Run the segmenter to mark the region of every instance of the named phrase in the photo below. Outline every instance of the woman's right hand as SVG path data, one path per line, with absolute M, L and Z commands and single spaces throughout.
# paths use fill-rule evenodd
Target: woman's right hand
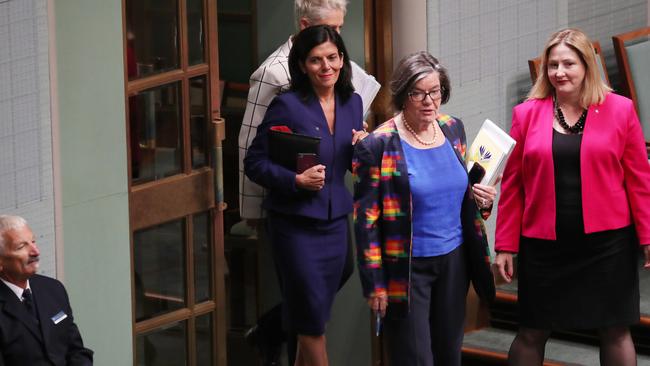
M 513 270 L 514 272 L 513 263 L 513 254 L 508 252 L 499 252 L 496 256 L 494 266 L 501 277 L 508 283 L 512 282 Z
M 325 181 L 325 166 L 321 164 L 318 164 L 306 170 L 300 174 L 297 174 L 295 179 L 296 183 L 296 186 L 302 189 L 313 191 L 317 191 L 323 188 Z
M 387 301 L 387 296 L 384 292 L 384 294 L 370 296 L 367 300 L 367 302 L 369 306 L 372 310 L 375 313 L 379 312 L 381 316 L 382 317 L 386 316 L 385 315 L 388 302 Z

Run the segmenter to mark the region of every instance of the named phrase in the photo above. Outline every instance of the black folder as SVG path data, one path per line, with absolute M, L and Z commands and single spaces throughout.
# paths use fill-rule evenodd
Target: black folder
M 268 130 L 269 144 L 269 154 L 272 161 L 289 169 L 296 172 L 297 162 L 297 157 L 299 153 L 315 154 L 318 155 L 319 151 L 320 138 L 301 134 L 272 130 Z

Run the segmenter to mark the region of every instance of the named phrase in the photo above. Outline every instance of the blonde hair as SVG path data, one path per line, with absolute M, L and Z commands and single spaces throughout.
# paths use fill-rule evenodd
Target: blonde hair
M 581 30 L 574 28 L 567 28 L 558 31 L 552 35 L 547 42 L 541 55 L 541 68 L 538 72 L 537 78 L 527 97 L 528 100 L 535 99 L 542 99 L 547 97 L 553 93 L 554 89 L 548 77 L 548 58 L 551 50 L 558 45 L 563 44 L 570 48 L 577 53 L 585 68 L 585 76 L 582 87 L 581 94 L 580 103 L 583 108 L 587 109 L 590 105 L 602 103 L 605 99 L 606 94 L 612 90 L 602 79 L 596 59 L 596 55 L 592 44 L 588 37 Z
M 300 25 L 300 18 L 306 18 L 310 24 L 316 24 L 327 16 L 329 11 L 336 10 L 342 11 L 343 15 L 346 15 L 348 0 L 295 0 L 294 5 L 294 9 L 296 25 L 299 29 Z

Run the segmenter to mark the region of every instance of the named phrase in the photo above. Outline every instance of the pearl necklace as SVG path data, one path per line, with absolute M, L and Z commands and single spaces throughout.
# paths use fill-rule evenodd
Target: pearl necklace
M 430 141 L 425 141 L 418 136 L 418 135 L 413 129 L 407 121 L 405 117 L 404 113 L 402 113 L 402 120 L 404 125 L 407 130 L 420 144 L 428 146 L 430 145 L 434 145 L 436 143 L 437 137 L 437 130 L 435 127 L 434 122 L 430 123 L 433 125 L 434 129 L 434 136 L 432 140 Z

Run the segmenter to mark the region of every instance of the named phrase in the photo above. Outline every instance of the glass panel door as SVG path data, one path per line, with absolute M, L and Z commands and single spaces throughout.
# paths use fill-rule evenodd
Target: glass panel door
M 218 58 L 216 21 L 216 1 L 198 0 L 124 0 L 124 37 L 127 117 L 127 134 L 129 141 L 129 195 L 132 238 L 132 273 L 135 351 L 133 365 L 220 365 L 225 366 L 225 306 L 222 207 L 215 202 L 215 171 L 221 164 L 211 152 L 219 139 L 211 135 L 215 129 L 211 121 L 219 117 Z
M 181 172 L 182 153 L 181 136 L 182 121 L 181 98 L 181 82 L 174 82 L 146 90 L 129 97 L 130 115 L 130 133 L 133 141 L 131 145 L 131 162 L 132 184 L 138 184 L 164 178 Z
M 133 236 L 133 254 L 136 303 L 136 321 L 146 320 L 187 306 L 185 295 L 186 291 L 185 275 L 186 269 L 184 227 L 185 221 L 181 219 L 173 222 L 135 232 Z
M 125 2 L 126 8 L 126 23 L 127 37 L 133 53 L 128 57 L 133 57 L 136 67 L 136 72 L 129 76 L 129 80 L 145 77 L 180 68 L 179 15 L 179 0 L 144 0 L 138 1 L 130 0 Z
M 136 365 L 141 366 L 174 366 L 187 365 L 187 348 L 186 344 L 187 334 L 187 326 L 186 322 L 177 322 L 136 336 Z

